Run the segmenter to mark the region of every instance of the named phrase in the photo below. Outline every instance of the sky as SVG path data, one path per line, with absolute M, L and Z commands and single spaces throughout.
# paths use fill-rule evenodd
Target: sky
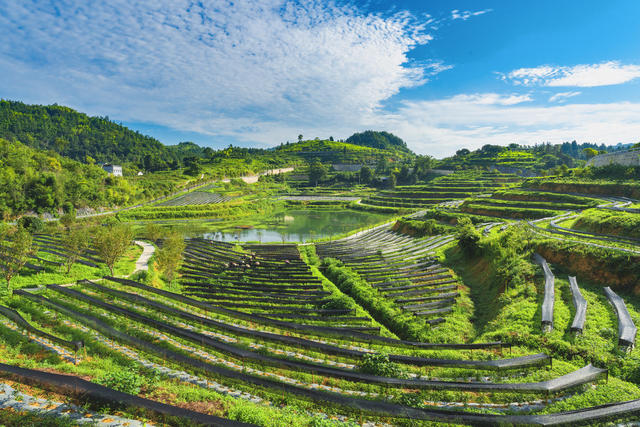
M 89 114 L 103 116 L 172 145 L 185 140 L 216 148 L 232 145 L 266 147 L 297 140 L 297 136 L 342 139 L 365 129 L 385 130 L 402 137 L 414 152 L 442 158 L 463 147 L 474 149 L 486 144 L 588 142 L 611 144 L 640 142 L 640 2 L 636 0 L 437 1 L 433 0 L 362 1 L 278 0 L 137 0 L 0 0 L 0 98 L 32 103 L 65 105 Z

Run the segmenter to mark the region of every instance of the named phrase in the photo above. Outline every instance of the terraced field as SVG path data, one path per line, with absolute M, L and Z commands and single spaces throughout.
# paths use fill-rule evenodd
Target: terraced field
M 346 292 L 353 300 L 304 263 L 296 245 L 247 245 L 242 248 L 219 242 L 196 239 L 188 241 L 182 275 L 182 293 L 173 293 L 126 279 L 109 277 L 102 283 L 81 280 L 75 287 L 47 286 L 43 292 L 19 291 L 18 295 L 32 306 L 57 315 L 47 321 L 65 326 L 62 340 L 72 331 L 84 331 L 89 340 L 97 340 L 135 363 L 143 363 L 166 376 L 185 369 L 191 374 L 176 377 L 178 381 L 194 382 L 202 387 L 212 387 L 263 404 L 284 393 L 306 402 L 312 412 L 324 412 L 447 421 L 492 423 L 501 421 L 528 422 L 545 416 L 499 415 L 500 410 L 515 408 L 514 401 L 527 408 L 543 408 L 549 392 L 561 400 L 590 383 L 597 384 L 607 371 L 590 365 L 574 370 L 562 364 L 549 370 L 550 358 L 544 354 L 525 354 L 504 358 L 498 350 L 505 345 L 500 342 L 435 342 L 401 339 L 406 332 L 393 325 L 366 295 Z M 418 325 L 428 330 L 445 321 L 453 308 L 470 309 L 460 302 L 462 285 L 449 270 L 433 262 L 432 251 L 452 241 L 449 235 L 416 240 L 381 227 L 349 239 L 318 245 L 318 255 L 340 258 L 361 277 L 376 295 L 381 295 L 404 314 L 398 318 L 416 332 Z M 366 362 L 385 352 L 394 367 L 391 372 L 378 372 Z M 498 416 L 459 409 L 453 412 L 440 409 L 471 405 L 478 409 L 491 409 Z
M 157 206 L 180 206 L 201 205 L 223 203 L 233 199 L 232 197 L 206 191 L 200 191 L 196 190 L 179 196 L 161 203 L 157 204 Z
M 405 186 L 399 186 L 392 190 L 380 191 L 364 200 L 360 203 L 365 206 L 373 206 L 415 209 L 429 207 L 457 200 L 461 200 L 478 194 L 489 193 L 497 189 L 509 186 L 518 181 L 517 177 L 510 175 L 505 175 L 488 172 L 477 173 L 473 174 L 459 172 L 445 176 L 436 178 L 428 184 Z

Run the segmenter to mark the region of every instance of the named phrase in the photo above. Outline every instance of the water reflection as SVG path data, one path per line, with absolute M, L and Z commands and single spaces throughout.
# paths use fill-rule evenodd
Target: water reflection
M 267 243 L 272 242 L 282 242 L 289 241 L 300 242 L 337 235 L 356 229 L 379 223 L 389 216 L 388 215 L 346 210 L 289 210 L 275 214 L 263 224 L 254 228 L 236 228 L 220 231 L 207 231 L 196 234 L 205 238 L 230 242 L 255 241 Z

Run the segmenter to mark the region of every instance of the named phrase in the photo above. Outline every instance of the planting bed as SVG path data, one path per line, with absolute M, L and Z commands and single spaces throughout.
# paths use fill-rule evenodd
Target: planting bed
M 232 197 L 222 195 L 206 191 L 202 191 L 196 190 L 157 204 L 156 206 L 178 206 L 201 205 L 223 203 L 232 199 Z

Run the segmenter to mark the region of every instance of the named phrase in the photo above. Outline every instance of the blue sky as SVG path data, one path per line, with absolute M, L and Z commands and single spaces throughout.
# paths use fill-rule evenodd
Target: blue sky
M 388 130 L 403 138 L 415 152 L 443 157 L 462 147 L 475 148 L 488 144 L 559 142 L 574 140 L 613 144 L 640 141 L 640 2 L 636 1 L 400 1 L 333 2 L 309 0 L 199 1 L 171 0 L 111 1 L 73 0 L 0 0 L 0 29 L 4 35 L 0 50 L 0 97 L 32 103 L 66 105 L 92 115 L 103 115 L 171 144 L 186 140 L 218 148 L 229 144 L 268 147 L 298 136 L 343 138 L 365 129 Z

